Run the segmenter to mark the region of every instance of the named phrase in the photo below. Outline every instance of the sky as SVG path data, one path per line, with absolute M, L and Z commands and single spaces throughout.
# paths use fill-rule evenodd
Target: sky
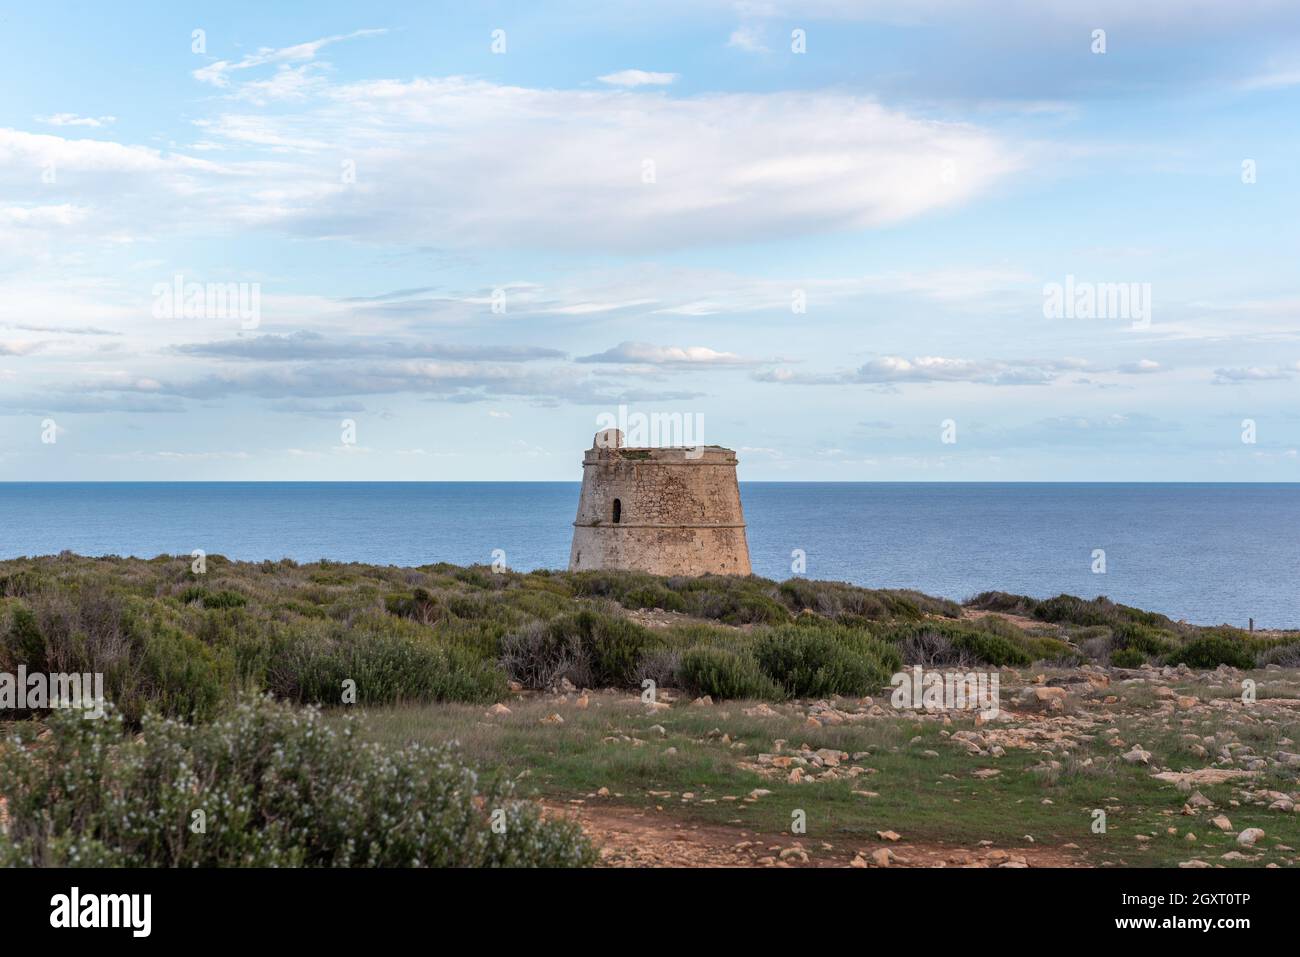
M 1300 4 L 1251 0 L 992 0 L 529 3 L 47 3 L 0 3 L 0 480 L 579 480 L 582 453 L 601 424 L 656 414 L 692 425 L 691 440 L 737 449 L 742 481 L 1293 481 L 1300 479 Z

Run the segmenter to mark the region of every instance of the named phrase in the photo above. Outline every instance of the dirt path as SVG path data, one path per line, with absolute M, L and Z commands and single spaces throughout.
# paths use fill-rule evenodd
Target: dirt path
M 576 819 L 599 849 L 604 867 L 819 867 L 880 866 L 870 857 L 873 851 L 888 850 L 892 856 L 888 866 L 921 867 L 1059 867 L 1088 866 L 1077 850 L 1040 847 L 964 847 L 918 844 L 904 841 L 888 844 L 847 841 L 836 844 L 790 835 L 760 834 L 747 829 L 690 822 L 675 822 L 659 812 L 613 805 L 584 806 L 545 804 L 546 813 Z

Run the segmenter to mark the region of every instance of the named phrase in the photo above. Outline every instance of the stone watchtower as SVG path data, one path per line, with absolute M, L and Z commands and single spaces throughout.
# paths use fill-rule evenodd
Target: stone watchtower
M 611 429 L 596 434 L 592 448 L 585 453 L 583 479 L 569 562 L 569 570 L 634 569 L 660 575 L 751 574 L 745 527 L 736 476 L 737 459 L 733 450 L 712 446 L 660 448 L 625 448 L 622 431 Z

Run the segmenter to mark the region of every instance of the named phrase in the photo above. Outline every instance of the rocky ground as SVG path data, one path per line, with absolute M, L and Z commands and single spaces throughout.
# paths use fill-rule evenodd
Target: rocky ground
M 1300 865 L 1300 745 L 1300 672 L 1275 668 L 1247 674 L 1225 667 L 1207 673 L 1181 668 L 1113 669 L 1087 666 L 1038 673 L 1001 671 L 1001 709 L 992 717 L 969 711 L 900 711 L 883 695 L 781 703 L 715 702 L 662 691 L 652 705 L 626 692 L 564 688 L 548 694 L 517 691 L 488 710 L 440 706 L 370 714 L 371 731 L 384 738 L 458 739 L 469 759 L 507 772 L 555 813 L 575 816 L 602 848 L 602 860 L 609 866 L 722 866 L 995 867 L 1158 865 L 1192 867 Z

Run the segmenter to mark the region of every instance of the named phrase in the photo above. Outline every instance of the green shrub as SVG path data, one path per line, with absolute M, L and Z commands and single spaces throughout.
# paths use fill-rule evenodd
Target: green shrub
M 612 599 L 627 608 L 659 608 L 664 610 L 683 612 L 687 609 L 685 601 L 667 586 L 664 579 L 643 572 L 610 570 L 573 573 L 569 576 L 575 595 Z
M 1085 663 L 1087 658 L 1064 641 L 1048 635 L 1022 634 L 1019 644 L 1028 654 L 1032 661 L 1041 661 L 1064 666 L 1073 667 Z
M 247 604 L 247 598 L 238 592 L 226 589 L 214 593 L 202 586 L 195 585 L 185 589 L 177 597 L 182 604 L 199 603 L 206 609 L 220 609 L 242 607 Z
M 230 590 L 222 590 L 213 594 L 204 597 L 203 602 L 204 607 L 208 609 L 223 609 L 241 607 L 247 605 L 247 599 L 240 593 Z
M 388 595 L 385 600 L 385 607 L 390 614 L 423 622 L 427 624 L 436 621 L 441 617 L 438 603 L 435 597 L 422 587 L 417 587 L 410 593 L 397 593 Z
M 356 703 L 370 706 L 416 701 L 448 701 L 489 702 L 505 692 L 505 675 L 490 661 L 466 649 L 439 643 L 411 622 L 405 626 L 392 620 L 361 620 L 348 629 L 333 624 L 309 630 L 302 627 L 283 634 L 268 666 L 266 687 L 271 693 L 297 702 L 330 705 L 342 703 L 345 681 L 355 682 Z
M 1110 627 L 1102 625 L 1092 626 L 1066 626 L 1064 630 L 1069 637 L 1076 642 L 1081 643 L 1098 639 L 1109 641 L 1112 636 L 1112 631 Z
M 623 607 L 631 609 L 658 609 L 686 613 L 687 604 L 684 598 L 658 582 L 652 582 L 633 587 L 618 594 L 618 601 Z
M 1110 663 L 1116 667 L 1125 668 L 1138 668 L 1147 662 L 1147 656 L 1136 647 L 1118 649 L 1110 655 Z
M 1300 642 L 1293 641 L 1274 645 L 1258 652 L 1256 666 L 1262 668 L 1270 664 L 1285 668 L 1300 668 Z
M 563 678 L 579 687 L 588 687 L 592 684 L 589 655 L 579 636 L 572 631 L 560 629 L 553 630 L 547 623 L 536 621 L 508 633 L 501 640 L 500 663 L 506 675 L 529 689 L 545 690 L 555 687 Z
M 1225 664 L 1238 669 L 1249 670 L 1255 666 L 1256 652 L 1250 645 L 1228 634 L 1211 633 L 1190 641 L 1169 656 L 1168 661 L 1172 665 L 1185 664 L 1189 667 L 1211 669 Z
M 762 672 L 782 688 L 785 695 L 793 697 L 824 697 L 837 694 L 860 695 L 879 689 L 901 666 L 901 659 L 895 650 L 868 635 L 841 627 L 814 628 L 791 625 L 768 630 L 757 636 L 752 651 Z
M 548 688 L 564 677 L 578 686 L 595 687 L 607 686 L 626 687 L 633 684 L 638 663 L 644 652 L 654 644 L 654 638 L 647 629 L 619 616 L 587 608 L 575 614 L 564 615 L 544 626 L 533 624 L 503 638 L 502 664 L 510 676 L 531 688 Z
M 948 599 L 938 598 L 910 589 L 891 589 L 874 592 L 882 597 L 898 617 L 919 618 L 928 615 L 958 619 L 962 617 L 962 608 L 958 603 Z
M 1039 602 L 1028 596 L 1011 594 L 998 591 L 987 591 L 974 596 L 965 603 L 968 608 L 1018 615 L 1024 617 L 1033 617 Z
M 1112 646 L 1117 649 L 1135 649 L 1151 659 L 1169 654 L 1177 647 L 1177 636 L 1169 632 L 1159 630 L 1145 624 L 1130 622 L 1119 622 L 1113 628 Z
M 1033 662 L 1034 656 L 1010 639 L 1000 635 L 973 631 L 964 635 L 958 635 L 953 638 L 954 646 L 973 655 L 978 662 L 997 667 L 1008 666 L 1024 666 Z
M 660 644 L 682 650 L 699 645 L 733 648 L 742 647 L 747 648 L 752 643 L 750 635 L 737 629 L 706 623 L 686 622 L 673 625 L 656 633 L 656 638 Z
M 140 646 L 135 656 L 137 675 L 123 674 L 119 668 L 105 675 L 106 697 L 117 704 L 129 721 L 138 722 L 149 707 L 156 707 L 164 713 L 194 720 L 208 719 L 234 688 L 235 664 L 233 655 L 228 648 L 214 648 L 168 622 L 144 617 L 137 625 L 136 637 Z
M 1148 626 L 1154 629 L 1173 629 L 1174 623 L 1167 616 L 1112 602 L 1103 595 L 1088 601 L 1075 596 L 1063 594 L 1034 604 L 1033 616 L 1044 621 L 1090 626 L 1107 625 L 1114 627 L 1122 623 L 1133 623 Z
M 126 733 L 119 715 L 88 721 L 72 710 L 52 713 L 49 738 L 28 749 L 14 740 L 0 746 L 0 795 L 6 800 L 10 826 L 0 837 L 0 866 L 179 867 L 279 866 L 336 867 L 404 867 L 585 866 L 596 859 L 576 824 L 542 820 L 533 804 L 515 799 L 504 783 L 482 784 L 474 773 L 459 765 L 448 751 L 416 745 L 390 750 L 360 741 L 350 720 L 337 727 L 324 721 L 317 711 L 246 699 L 213 723 L 197 726 L 146 716 L 139 736 Z M 194 811 L 204 812 L 204 833 L 193 833 Z M 492 829 L 492 814 L 499 811 L 505 828 Z
M 705 646 L 689 649 L 681 654 L 678 672 L 682 688 L 695 695 L 707 695 L 719 699 L 754 699 L 777 700 L 784 697 L 783 689 L 765 674 L 751 655 L 738 653 L 722 648 Z
M 775 624 L 789 621 L 790 613 L 776 598 L 776 590 L 771 582 L 755 577 L 743 578 L 711 575 L 692 578 L 680 577 L 668 579 L 666 584 L 681 595 L 687 613 L 697 617 L 713 619 L 731 624 Z
M 1009 627 L 1019 633 L 1015 626 L 1000 619 L 990 624 L 980 625 L 975 623 L 928 620 L 894 625 L 881 633 L 881 638 L 897 646 L 909 664 L 919 664 L 936 666 L 981 664 L 995 666 L 1026 666 L 1035 659 L 1026 648 L 1026 641 L 1023 635 L 1014 640 L 1002 630 Z
M 14 672 L 18 664 L 25 664 L 30 671 L 45 671 L 46 656 L 45 641 L 35 617 L 29 608 L 17 603 L 11 610 L 7 625 L 0 634 L 0 660 L 6 672 Z

